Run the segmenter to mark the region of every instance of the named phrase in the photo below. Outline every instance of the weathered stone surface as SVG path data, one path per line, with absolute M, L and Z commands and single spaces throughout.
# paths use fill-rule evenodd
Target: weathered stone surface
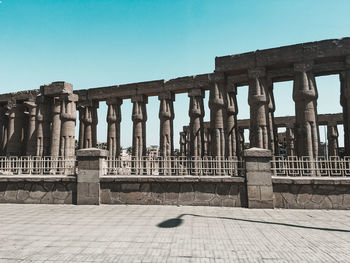
M 246 194 L 244 185 L 241 183 L 217 183 L 191 182 L 193 183 L 179 182 L 143 183 L 131 182 L 101 182 L 101 192 L 100 196 L 102 204 L 149 204 L 188 205 L 237 206 L 246 205 Z

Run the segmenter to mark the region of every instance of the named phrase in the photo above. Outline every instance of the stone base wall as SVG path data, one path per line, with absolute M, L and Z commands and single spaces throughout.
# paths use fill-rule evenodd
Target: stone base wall
M 9 177 L 0 177 L 0 203 L 17 203 L 40 204 L 76 204 L 76 176 L 70 176 L 55 177 L 51 176 L 11 176 Z
M 182 205 L 205 206 L 247 207 L 247 196 L 245 182 L 244 178 L 196 177 L 130 177 L 110 177 L 104 176 L 101 180 L 100 200 L 102 204 L 134 204 L 157 205 Z
M 299 178 L 278 178 L 273 178 L 274 204 L 274 208 L 308 209 L 350 209 L 350 178 Z

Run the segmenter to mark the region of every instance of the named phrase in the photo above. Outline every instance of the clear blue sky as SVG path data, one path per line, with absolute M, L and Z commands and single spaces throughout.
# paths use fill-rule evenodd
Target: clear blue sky
M 70 82 L 77 89 L 158 79 L 165 79 L 214 71 L 214 57 L 310 41 L 350 36 L 350 1 L 325 0 L 237 1 L 174 0 L 150 1 L 58 0 L 2 0 L 0 4 L 0 92 L 4 93 L 37 88 L 43 84 L 59 80 Z M 338 76 L 316 78 L 320 94 L 319 105 L 319 113 L 340 112 Z M 275 116 L 290 115 L 294 114 L 294 104 L 291 98 L 292 82 L 276 84 L 275 94 L 277 110 Z M 147 144 L 158 144 L 159 137 L 158 102 L 157 97 L 151 97 L 148 104 Z M 175 110 L 175 142 L 178 147 L 178 133 L 188 122 L 188 100 L 185 94 L 176 97 Z M 122 108 L 122 146 L 131 146 L 131 102 L 125 101 Z M 249 117 L 249 109 L 247 103 L 247 87 L 241 87 L 238 96 L 240 110 L 239 118 Z M 101 103 L 99 113 L 100 119 L 98 141 L 106 141 L 106 104 Z M 206 97 L 206 120 L 210 120 Z

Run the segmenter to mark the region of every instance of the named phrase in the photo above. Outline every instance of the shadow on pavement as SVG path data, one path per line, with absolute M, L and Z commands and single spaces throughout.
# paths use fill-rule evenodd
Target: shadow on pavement
M 325 228 L 310 226 L 299 225 L 286 223 L 273 222 L 256 220 L 248 219 L 232 218 L 228 217 L 224 217 L 208 216 L 192 214 L 182 214 L 178 216 L 179 217 L 169 219 L 158 224 L 157 226 L 161 228 L 172 228 L 179 227 L 184 221 L 183 216 L 192 216 L 197 217 L 210 218 L 221 219 L 238 221 L 255 223 L 262 224 L 277 225 L 289 227 L 308 229 L 319 230 L 323 231 L 344 232 L 350 232 L 350 230 L 342 229 L 329 228 Z

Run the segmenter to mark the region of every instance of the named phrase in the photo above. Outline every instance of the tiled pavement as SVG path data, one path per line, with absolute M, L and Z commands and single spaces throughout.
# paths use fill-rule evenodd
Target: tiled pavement
M 235 208 L 157 206 L 110 206 L 12 205 L 0 205 L 0 262 L 46 262 L 50 261 L 83 262 L 95 261 L 100 262 L 243 262 L 350 262 L 350 211 L 302 210 L 255 210 Z

